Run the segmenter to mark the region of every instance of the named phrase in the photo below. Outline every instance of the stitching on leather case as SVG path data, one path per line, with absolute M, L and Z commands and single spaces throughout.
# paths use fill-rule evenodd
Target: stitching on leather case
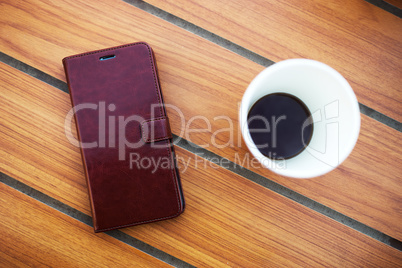
M 148 143 L 151 142 L 163 140 L 171 138 L 171 134 L 170 129 L 167 134 L 168 135 L 159 138 L 153 139 L 146 139 L 145 136 L 145 130 L 144 125 L 149 122 L 165 120 L 168 122 L 168 120 L 167 117 L 162 117 L 158 118 L 147 120 L 141 123 L 142 129 L 142 136 L 144 141 Z M 167 123 L 166 127 L 169 128 L 168 123 Z
M 97 231 L 101 231 L 101 232 L 126 227 L 138 225 L 146 223 L 149 223 L 161 220 L 173 218 L 179 215 L 180 214 L 180 210 L 179 212 L 173 215 L 160 218 L 158 218 L 150 220 L 143 221 L 134 223 L 122 225 L 114 227 L 107 228 L 101 229 L 97 229 Z
M 139 43 L 128 44 L 120 46 L 104 49 L 84 53 L 71 56 L 67 57 L 62 60 L 65 60 L 80 57 L 81 57 L 85 56 L 99 53 L 107 51 L 115 50 L 126 47 L 138 45 L 142 44 L 146 46 L 147 46 L 147 44 L 142 42 L 137 42 Z
M 154 66 L 152 53 L 150 48 L 147 44 L 143 43 L 147 48 L 148 50 L 151 63 L 151 67 L 153 72 L 154 78 L 155 88 L 158 99 L 158 103 L 163 105 L 160 95 L 160 87 L 158 87 L 158 83 L 156 73 Z M 181 198 L 180 194 L 178 191 L 178 184 L 177 180 L 180 178 L 177 178 L 175 172 L 174 168 L 172 168 L 171 173 L 171 175 L 173 182 L 176 195 L 176 199 L 178 207 L 178 211 L 175 215 L 175 216 L 179 215 L 182 210 L 181 201 L 180 203 Z M 171 158 L 174 165 L 174 160 L 171 154 L 170 148 L 171 144 L 169 138 L 165 141 L 167 142 L 169 146 L 167 146 L 166 150 L 167 150 L 169 158 Z M 160 113 L 162 117 L 164 114 L 161 106 L 160 109 Z M 160 218 L 160 220 L 164 219 L 165 218 Z
M 158 82 L 156 72 L 154 66 L 153 57 L 151 49 L 148 44 L 139 42 L 141 43 L 135 43 L 137 44 L 141 44 L 145 45 L 148 51 L 152 70 L 154 78 L 154 85 L 158 100 L 158 103 L 163 105 L 162 100 L 160 96 L 160 87 L 158 87 Z M 178 186 L 177 181 L 178 179 L 175 174 L 174 169 L 175 168 L 172 168 L 171 173 L 171 177 L 173 181 L 175 191 L 176 195 L 176 199 L 178 207 L 178 211 L 174 216 L 175 216 L 179 215 L 182 209 L 182 207 L 180 201 L 181 199 L 180 194 L 178 191 Z M 169 157 L 170 158 L 174 161 L 171 154 L 170 148 L 171 144 L 169 139 L 166 140 L 169 146 L 168 145 L 166 149 Z M 160 113 L 162 117 L 164 115 L 162 107 L 160 107 Z M 153 221 L 165 219 L 167 217 L 162 217 L 164 218 L 158 218 Z M 170 218 L 173 217 L 173 216 L 168 217 Z

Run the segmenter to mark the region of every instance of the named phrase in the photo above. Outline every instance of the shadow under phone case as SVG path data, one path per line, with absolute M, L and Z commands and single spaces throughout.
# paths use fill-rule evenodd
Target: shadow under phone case
M 92 209 L 92 213 L 95 232 L 99 232 L 172 218 L 182 213 L 184 209 L 184 201 L 172 143 L 172 137 L 164 106 L 153 53 L 148 44 L 141 42 L 85 53 L 64 58 L 63 62 L 75 117 L 82 157 Z

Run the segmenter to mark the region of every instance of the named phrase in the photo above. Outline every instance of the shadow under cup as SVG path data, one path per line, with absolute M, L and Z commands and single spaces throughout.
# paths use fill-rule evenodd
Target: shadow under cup
M 336 71 L 327 65 L 313 60 L 303 59 L 291 59 L 279 62 L 265 69 L 251 82 L 242 99 L 239 116 L 239 121 L 243 138 L 250 152 L 267 168 L 281 175 L 296 178 L 310 178 L 322 175 L 334 169 L 345 160 L 352 151 L 357 141 L 360 129 L 360 113 L 356 96 L 347 81 Z M 305 104 L 312 116 L 313 131 L 307 147 L 295 156 L 288 159 L 274 159 L 263 155 L 254 143 L 248 127 L 248 114 L 255 103 L 265 96 L 276 93 L 283 93 L 298 98 Z

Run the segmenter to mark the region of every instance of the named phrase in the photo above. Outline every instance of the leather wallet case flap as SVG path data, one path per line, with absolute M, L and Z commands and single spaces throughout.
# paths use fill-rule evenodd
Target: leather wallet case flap
M 161 117 L 159 118 L 158 118 L 147 120 L 141 123 L 141 128 L 142 136 L 143 140 L 147 143 L 169 139 L 173 138 L 170 129 L 169 122 L 167 117 Z

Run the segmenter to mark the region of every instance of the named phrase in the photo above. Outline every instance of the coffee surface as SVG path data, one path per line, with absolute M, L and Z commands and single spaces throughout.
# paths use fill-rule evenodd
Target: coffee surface
M 255 103 L 250 110 L 248 116 L 248 125 L 252 139 L 261 153 L 267 157 L 273 159 L 288 159 L 300 154 L 310 142 L 313 132 L 313 126 L 311 114 L 306 105 L 299 99 L 292 95 L 284 93 L 275 93 L 264 96 Z

